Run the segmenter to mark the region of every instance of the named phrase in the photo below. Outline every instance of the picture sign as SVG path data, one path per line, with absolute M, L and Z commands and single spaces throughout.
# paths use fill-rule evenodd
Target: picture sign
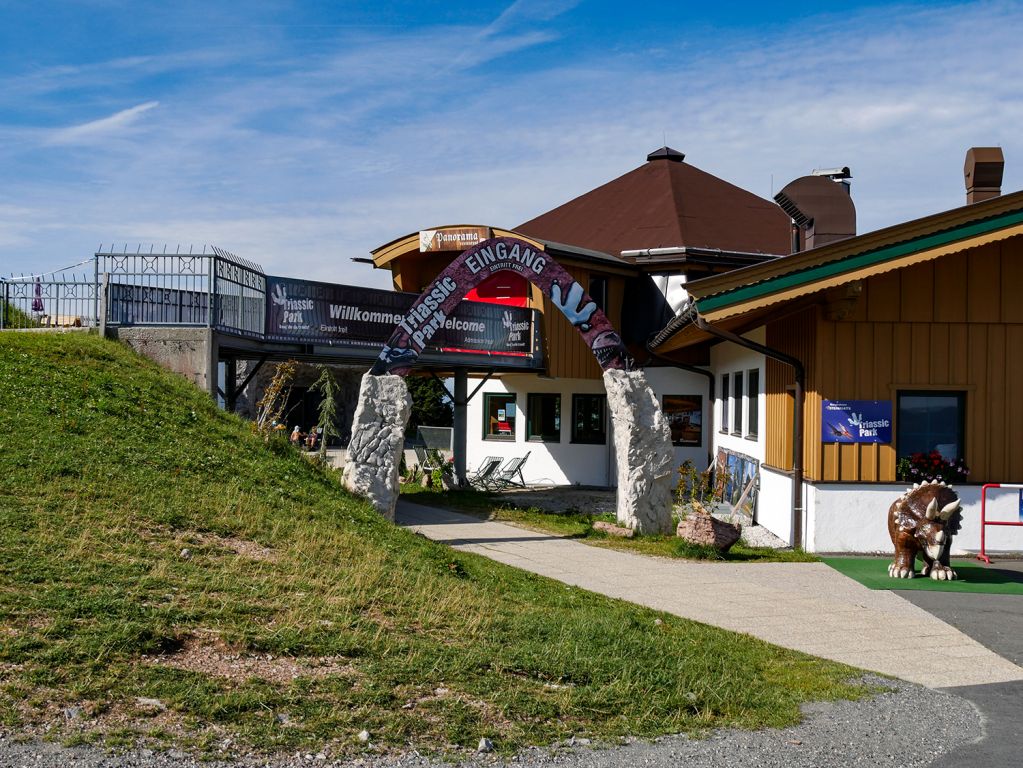
M 892 401 L 836 401 L 824 400 L 822 408 L 822 443 L 871 443 L 888 444 L 892 442 Z
M 303 340 L 323 340 L 335 345 L 362 346 L 378 346 L 384 344 L 420 296 L 415 294 L 273 277 L 268 277 L 267 339 L 280 341 Z M 468 352 L 475 351 L 527 356 L 532 352 L 531 313 L 528 309 L 478 302 L 460 301 L 439 326 L 435 335 L 430 339 L 429 348 L 438 350 L 449 349 Z
M 680 446 L 699 447 L 702 443 L 702 395 L 663 395 L 663 409 L 669 425 L 673 445 Z

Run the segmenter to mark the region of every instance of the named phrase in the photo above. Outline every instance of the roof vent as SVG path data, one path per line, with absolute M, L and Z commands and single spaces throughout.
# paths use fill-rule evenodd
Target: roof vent
M 677 150 L 665 146 L 652 152 L 647 155 L 647 161 L 662 160 L 666 160 L 674 162 L 683 162 L 685 155 Z
M 974 147 L 967 150 L 964 170 L 964 174 L 967 196 L 967 204 L 972 204 L 1000 196 L 1004 165 L 1004 157 L 1000 147 Z

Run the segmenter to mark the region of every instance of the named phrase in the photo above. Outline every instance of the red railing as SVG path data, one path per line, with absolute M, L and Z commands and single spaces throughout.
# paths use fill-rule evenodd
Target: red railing
M 1010 526 L 1023 527 L 1023 484 L 1012 484 L 991 483 L 982 485 L 981 494 L 981 540 L 980 552 L 977 556 L 977 560 L 981 560 L 990 565 L 991 560 L 986 553 L 986 541 L 985 536 L 986 526 L 992 525 L 999 526 Z M 1019 489 L 1021 493 L 1020 512 L 1020 519 L 1018 522 L 1006 521 L 988 521 L 986 518 L 986 496 L 988 488 L 1011 489 Z

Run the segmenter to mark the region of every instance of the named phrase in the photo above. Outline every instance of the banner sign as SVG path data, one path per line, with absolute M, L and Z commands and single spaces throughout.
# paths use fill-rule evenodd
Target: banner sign
M 414 294 L 267 276 L 268 301 L 266 339 L 281 341 L 326 341 L 334 345 L 365 346 L 382 346 L 421 296 Z M 532 353 L 532 310 L 478 302 L 461 301 L 439 326 L 429 342 L 429 349 L 525 356 Z
M 892 442 L 892 401 L 834 401 L 824 400 L 822 408 L 822 443 L 871 443 L 888 444 Z
M 453 251 L 462 251 L 478 244 L 490 236 L 490 228 L 483 226 L 464 226 L 462 227 L 449 227 L 441 229 L 420 231 L 420 252 Z
M 417 358 L 429 344 L 436 345 L 435 336 L 445 328 L 467 292 L 493 275 L 503 271 L 516 272 L 541 289 L 579 332 L 603 369 L 630 369 L 632 361 L 621 339 L 604 314 L 576 280 L 548 254 L 527 241 L 512 237 L 499 237 L 486 240 L 466 250 L 451 262 L 423 292 L 398 322 L 372 370 L 375 375 L 408 373 Z

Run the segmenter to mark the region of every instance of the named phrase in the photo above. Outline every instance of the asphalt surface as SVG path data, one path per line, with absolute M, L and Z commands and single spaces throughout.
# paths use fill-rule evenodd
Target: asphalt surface
M 1023 763 L 1023 681 L 1005 683 L 947 688 L 945 692 L 972 702 L 981 717 L 982 733 L 979 738 L 954 749 L 933 763 L 934 768 L 957 768 L 968 765 L 990 768 L 1016 768 Z M 900 596 L 956 627 L 996 653 L 1023 667 L 1023 596 L 912 591 L 898 591 Z M 990 568 L 1023 574 L 1023 561 L 1000 561 L 995 559 Z

